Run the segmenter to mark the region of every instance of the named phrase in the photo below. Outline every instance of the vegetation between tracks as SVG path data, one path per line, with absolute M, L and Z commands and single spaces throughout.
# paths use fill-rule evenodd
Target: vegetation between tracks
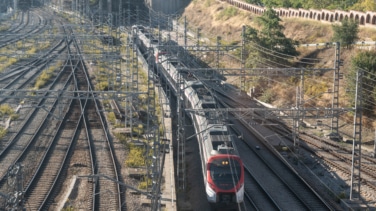
M 124 108 L 131 105 L 126 105 L 126 99 L 128 97 L 128 92 L 141 92 L 131 98 L 133 108 L 132 115 L 133 122 L 130 134 L 116 133 L 114 135 L 124 146 L 127 153 L 126 159 L 124 161 L 125 166 L 129 168 L 146 168 L 151 165 L 151 160 L 153 152 L 152 144 L 153 140 L 145 138 L 146 126 L 148 120 L 151 127 L 158 125 L 160 134 L 163 134 L 163 126 L 160 124 L 162 116 L 157 94 L 155 94 L 154 105 L 149 105 L 148 84 L 148 76 L 145 70 L 132 68 L 142 66 L 133 62 L 138 60 L 133 57 L 132 49 L 128 49 L 126 45 L 118 46 L 117 38 L 121 43 L 126 43 L 127 35 L 111 29 L 106 26 L 99 26 L 89 32 L 82 29 L 81 34 L 94 33 L 91 35 L 96 36 L 99 34 L 99 38 L 103 36 L 109 36 L 115 39 L 115 43 L 105 42 L 101 39 L 92 39 L 81 42 L 81 47 L 83 55 L 100 55 L 104 53 L 110 56 L 119 56 L 121 60 L 101 60 L 93 59 L 90 65 L 91 77 L 96 90 L 104 91 L 113 90 L 119 91 L 119 93 L 115 98 L 123 109 Z M 129 127 L 117 118 L 115 112 L 111 109 L 111 104 L 109 100 L 102 100 L 105 107 L 107 120 L 115 128 L 120 128 Z M 132 87 L 134 84 L 127 82 L 125 77 L 125 73 L 120 70 L 130 69 L 129 74 L 134 74 L 137 70 L 137 87 Z M 138 189 L 147 189 L 151 183 L 151 179 L 144 175 L 139 182 Z M 72 22 L 74 23 L 78 20 L 67 15 L 63 15 Z M 151 117 L 149 112 L 150 106 L 155 110 L 155 115 Z M 133 140 L 143 143 L 143 146 L 134 145 Z M 44 75 L 49 75 L 47 71 Z M 132 56 L 129 59 L 127 55 Z M 121 76 L 119 81 L 118 76 Z
M 3 48 L 5 56 L 0 56 L 0 70 L 4 70 L 12 65 L 13 65 L 22 60 L 22 59 L 26 59 L 30 57 L 39 52 L 41 52 L 46 49 L 50 47 L 50 43 L 42 43 L 34 42 L 34 44 L 30 44 L 28 43 L 33 43 L 32 41 L 28 42 L 28 40 L 23 40 L 15 43 L 15 45 L 7 46 Z M 20 52 L 16 54 L 15 54 L 11 52 Z M 10 57 L 7 55 L 12 55 L 15 57 Z
M 10 25 L 3 25 L 5 26 L 0 26 L 0 32 L 3 31 L 7 31 L 10 27 Z
M 36 90 L 40 89 L 48 83 L 49 81 L 54 75 L 53 73 L 59 68 L 57 67 L 61 67 L 62 63 L 60 60 L 56 65 L 52 66 L 51 66 L 47 69 L 43 71 L 39 77 L 37 79 L 35 83 L 34 88 Z
M 3 104 L 1 105 L 0 106 L 0 118 L 2 119 L 2 123 L 5 124 L 5 121 L 9 120 L 7 119 L 13 120 L 17 119 L 19 115 L 18 115 L 12 107 L 8 104 Z M 0 139 L 1 139 L 7 134 L 7 130 L 6 127 L 0 127 Z

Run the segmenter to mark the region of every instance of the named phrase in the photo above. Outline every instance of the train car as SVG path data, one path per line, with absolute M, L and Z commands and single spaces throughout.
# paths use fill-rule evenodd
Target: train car
M 233 135 L 229 133 L 228 126 L 220 120 L 223 119 L 215 112 L 190 112 L 189 114 L 193 122 L 199 146 L 204 180 L 207 199 L 214 207 L 226 205 L 236 205 L 243 202 L 244 194 L 244 171 L 243 164 L 233 147 Z M 174 59 L 173 54 L 163 53 L 156 56 L 157 70 L 161 76 L 170 86 L 176 95 L 182 89 L 184 102 L 186 108 L 197 109 L 216 108 L 217 106 L 215 99 L 205 85 L 191 73 L 187 69 L 178 59 Z M 149 46 L 157 53 L 159 49 L 140 30 L 138 33 L 141 47 Z
M 244 171 L 243 164 L 240 158 L 236 153 L 232 145 L 233 143 L 233 135 L 229 134 L 227 126 L 225 124 L 218 122 L 213 122 L 212 117 L 204 119 L 201 123 L 206 122 L 206 127 L 203 123 L 202 125 L 194 124 L 199 127 L 202 134 L 199 139 L 200 149 L 200 153 L 203 163 L 203 173 L 205 184 L 205 188 L 208 202 L 212 203 L 216 207 L 225 205 L 230 206 L 243 202 L 244 198 Z M 202 115 L 198 115 L 194 118 L 198 119 Z M 196 133 L 200 133 L 197 130 Z
M 205 189 L 206 187 L 207 200 L 211 203 L 221 206 L 224 204 L 227 205 L 235 204 L 243 202 L 244 196 L 244 171 L 243 164 L 239 156 L 237 156 L 232 146 L 231 135 L 227 133 L 227 128 L 223 125 L 217 125 L 208 131 L 211 139 L 210 144 L 208 141 L 204 148 L 206 152 L 206 180 Z M 212 148 L 209 155 L 208 151 Z

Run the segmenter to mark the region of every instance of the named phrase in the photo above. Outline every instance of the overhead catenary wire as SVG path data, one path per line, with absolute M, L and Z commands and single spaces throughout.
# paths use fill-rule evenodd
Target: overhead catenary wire
M 256 50 L 260 51 L 266 54 L 273 56 L 277 58 L 284 59 L 295 59 L 297 64 L 311 65 L 315 65 L 319 64 L 322 60 L 323 59 L 318 59 L 302 57 L 295 56 L 283 53 L 273 50 L 266 48 L 256 43 L 252 42 L 249 42 L 253 44 L 249 46 Z M 312 60 L 312 62 L 308 62 L 311 60 Z M 305 61 L 300 61 L 303 60 Z
M 260 50 L 260 48 L 253 46 L 250 47 L 256 51 L 259 51 L 271 56 L 272 57 L 279 59 L 289 59 L 284 57 L 283 57 L 275 55 L 275 54 L 273 53 L 277 51 L 270 51 L 272 50 L 266 51 Z M 296 62 L 296 63 L 308 65 L 315 65 L 319 64 L 317 62 L 315 63 L 303 62 L 300 61 Z M 280 66 L 289 67 L 293 67 L 292 65 L 288 65 L 279 63 L 275 61 L 272 62 L 275 63 L 279 65 Z M 268 59 L 266 60 L 273 61 L 269 59 Z M 266 59 L 265 57 L 264 59 Z
M 267 54 L 276 55 L 276 57 L 287 59 L 298 59 L 298 57 L 296 56 L 291 55 L 284 53 L 283 53 L 270 49 L 267 48 L 254 42 L 250 42 L 257 47 L 255 48 L 258 49 L 263 49 L 262 51 L 266 53 L 269 51 L 270 53 Z M 322 59 L 306 58 L 300 58 L 306 60 L 312 60 L 316 62 L 298 62 L 298 63 L 314 65 L 321 61 L 322 61 Z M 278 55 L 280 56 L 277 56 Z M 285 57 L 287 58 L 284 58 Z
M 271 68 L 273 67 L 280 66 L 288 68 L 292 66 L 290 66 L 285 64 L 281 64 L 276 61 L 271 60 L 268 58 L 263 58 L 263 60 L 259 60 L 261 59 L 257 57 L 252 57 L 253 60 L 254 58 L 254 60 L 259 62 L 260 64 L 264 64 L 266 68 L 267 67 L 271 67 Z M 266 63 L 266 62 L 270 62 L 271 64 Z

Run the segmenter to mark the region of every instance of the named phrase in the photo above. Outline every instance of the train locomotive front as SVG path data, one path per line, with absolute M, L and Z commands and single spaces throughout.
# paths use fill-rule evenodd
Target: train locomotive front
M 206 171 L 207 177 L 206 190 L 207 198 L 210 203 L 219 204 L 217 205 L 226 204 L 232 204 L 239 203 L 243 202 L 244 194 L 244 171 L 243 164 L 241 160 L 237 155 L 227 154 L 218 154 L 210 157 L 207 162 Z

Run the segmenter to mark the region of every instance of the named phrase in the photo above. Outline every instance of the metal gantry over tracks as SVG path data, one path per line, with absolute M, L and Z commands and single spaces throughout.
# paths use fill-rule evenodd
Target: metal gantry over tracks
M 339 82 L 342 77 L 342 73 L 340 73 L 340 67 L 342 64 L 340 57 L 340 47 L 339 43 L 321 43 L 314 46 L 334 46 L 335 50 L 334 63 L 334 68 L 245 68 L 243 55 L 241 58 L 241 64 L 240 68 L 220 68 L 218 64 L 217 67 L 191 68 L 180 68 L 179 71 L 191 72 L 192 74 L 199 73 L 205 73 L 215 71 L 219 72 L 223 76 L 236 76 L 240 78 L 241 91 L 245 88 L 245 76 L 259 76 L 270 77 L 274 76 L 283 77 L 290 77 L 292 76 L 301 78 L 301 84 L 296 95 L 297 100 L 296 107 L 286 108 L 269 108 L 265 109 L 241 108 L 213 109 L 205 109 L 199 110 L 185 109 L 186 112 L 195 112 L 196 114 L 212 112 L 222 112 L 225 117 L 230 113 L 235 113 L 238 118 L 244 115 L 256 112 L 263 119 L 293 119 L 293 129 L 294 145 L 297 150 L 299 149 L 299 125 L 305 119 L 331 119 L 331 132 L 330 137 L 340 139 L 339 125 L 338 123 L 340 115 L 349 112 L 356 112 L 354 119 L 353 153 L 351 182 L 350 195 L 350 200 L 359 199 L 361 178 L 360 177 L 361 137 L 361 96 L 358 90 L 356 95 L 357 105 L 355 108 L 339 108 Z M 319 108 L 321 107 L 311 108 L 303 107 L 304 103 L 304 76 L 323 74 L 328 71 L 333 71 L 333 90 L 326 92 L 332 94 L 332 107 L 328 108 Z M 220 42 L 217 42 L 217 46 L 207 46 L 203 45 L 189 46 L 185 45 L 185 49 L 192 52 L 207 51 L 215 51 L 218 55 L 236 48 L 241 48 L 242 56 L 245 42 L 240 46 L 220 46 Z M 361 88 L 361 82 L 358 78 L 357 89 Z M 219 58 L 217 55 L 217 65 Z M 196 40 L 199 40 L 199 35 Z M 205 81 L 205 78 L 200 79 Z

